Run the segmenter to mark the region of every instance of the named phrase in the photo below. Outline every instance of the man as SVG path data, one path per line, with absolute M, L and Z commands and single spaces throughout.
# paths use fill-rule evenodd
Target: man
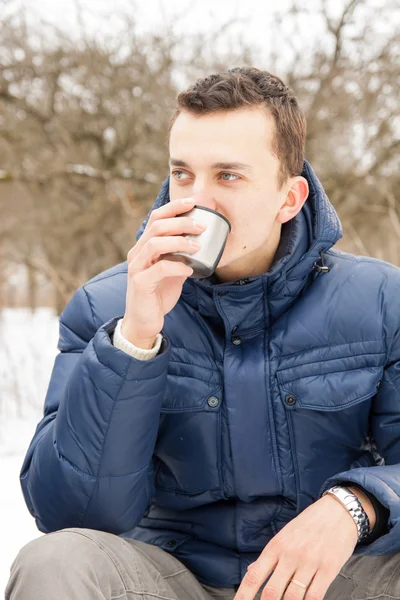
M 236 68 L 204 78 L 179 95 L 169 131 L 170 172 L 126 262 L 98 275 L 78 290 L 61 315 L 59 349 L 46 398 L 44 418 L 38 426 L 20 474 L 25 500 L 41 531 L 49 533 L 25 546 L 14 561 L 6 594 L 11 600 L 37 598 L 206 600 L 296 599 L 400 598 L 400 405 L 400 274 L 398 268 L 376 260 L 344 254 L 330 249 L 342 235 L 339 220 L 309 164 L 304 159 L 305 119 L 292 92 L 280 79 L 256 68 Z M 189 278 L 192 270 L 182 262 L 167 260 L 162 256 L 175 251 L 197 252 L 184 235 L 205 231 L 184 214 L 196 204 L 219 211 L 233 226 L 215 275 L 204 279 Z

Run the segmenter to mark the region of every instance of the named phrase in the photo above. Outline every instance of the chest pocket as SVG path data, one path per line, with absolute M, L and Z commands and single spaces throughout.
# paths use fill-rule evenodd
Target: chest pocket
M 201 365 L 197 364 L 187 364 L 170 360 L 166 390 L 161 411 L 159 430 L 154 454 L 155 460 L 155 484 L 157 488 L 177 493 L 190 495 L 219 490 L 221 486 L 220 470 L 221 466 L 221 409 L 223 388 L 221 375 L 215 364 L 207 357 L 202 356 Z
M 332 475 L 349 469 L 366 453 L 372 400 L 376 394 L 383 375 L 385 356 L 383 343 L 374 341 L 318 349 L 282 358 L 277 375 L 280 398 L 287 416 L 291 443 L 293 460 L 295 464 L 300 491 L 314 497 L 326 479 Z

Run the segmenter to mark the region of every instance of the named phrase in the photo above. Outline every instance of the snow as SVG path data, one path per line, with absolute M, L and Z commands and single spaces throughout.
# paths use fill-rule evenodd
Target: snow
M 4 309 L 0 314 L 0 469 L 2 492 L 0 496 L 0 548 L 2 560 L 0 562 L 0 593 L 4 590 L 8 580 L 10 567 L 20 548 L 31 540 L 43 535 L 36 527 L 35 521 L 26 508 L 19 481 L 19 474 L 24 457 L 37 425 L 41 418 L 43 404 L 57 351 L 58 329 L 58 319 L 50 308 L 40 308 L 34 313 L 26 309 Z

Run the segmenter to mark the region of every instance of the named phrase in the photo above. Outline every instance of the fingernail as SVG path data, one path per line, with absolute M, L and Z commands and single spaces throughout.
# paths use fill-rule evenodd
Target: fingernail
M 201 246 L 198 242 L 193 240 L 189 240 L 191 246 L 193 246 L 195 248 L 200 248 Z
M 184 204 L 191 204 L 193 203 L 193 199 L 192 199 L 188 198 L 190 199 L 185 199 L 181 202 Z

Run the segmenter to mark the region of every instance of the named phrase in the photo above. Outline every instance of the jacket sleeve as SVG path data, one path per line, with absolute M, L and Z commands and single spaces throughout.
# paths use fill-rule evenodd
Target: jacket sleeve
M 25 457 L 20 476 L 21 485 L 29 511 L 35 518 L 39 530 L 46 533 L 69 527 L 87 527 L 119 534 L 132 528 L 139 522 L 147 508 L 153 491 L 152 457 L 157 435 L 162 402 L 167 379 L 167 369 L 170 351 L 168 340 L 164 336 L 159 355 L 148 361 L 139 361 L 113 346 L 110 338 L 120 315 L 96 329 L 86 290 L 82 286 L 74 295 L 60 316 L 58 349 L 45 400 L 44 415 L 36 430 Z
M 375 466 L 356 468 L 338 474 L 328 479 L 321 488 L 320 495 L 327 489 L 333 485 L 337 485 L 354 483 L 374 495 L 379 502 L 389 510 L 388 532 L 369 545 L 360 545 L 356 547 L 355 554 L 370 555 L 376 555 L 393 554 L 400 551 L 400 329 L 394 337 L 379 389 L 373 401 L 370 421 L 372 434 L 379 454 L 383 459 L 383 464 Z

